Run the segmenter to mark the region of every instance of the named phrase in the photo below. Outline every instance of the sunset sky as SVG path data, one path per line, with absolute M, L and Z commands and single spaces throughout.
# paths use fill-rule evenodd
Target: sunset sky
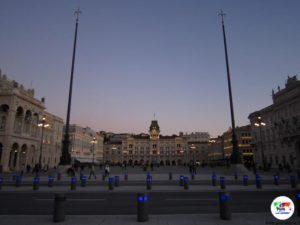
M 0 0 L 0 68 L 7 76 L 28 88 L 35 88 L 35 98 L 46 97 L 46 110 L 66 120 L 67 103 L 75 25 L 74 12 L 79 5 L 82 12 L 79 22 L 71 117 L 71 122 L 98 130 L 135 133 L 147 132 L 154 114 L 164 135 L 177 134 L 181 131 L 185 132 L 206 131 L 213 136 L 220 135 L 231 126 L 229 102 L 221 21 L 218 15 L 221 8 L 226 14 L 225 21 L 232 86 L 236 126 L 249 124 L 248 114 L 272 104 L 272 89 L 277 90 L 278 85 L 283 89 L 288 75 L 300 74 L 300 0 L 263 0 L 242 1 L 223 0 L 86 0 L 63 1 L 59 0 Z

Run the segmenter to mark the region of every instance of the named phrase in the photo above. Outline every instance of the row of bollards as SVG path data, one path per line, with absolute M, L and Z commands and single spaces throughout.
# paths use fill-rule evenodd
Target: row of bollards
M 219 205 L 219 211 L 220 219 L 225 220 L 231 220 L 232 218 L 231 202 L 232 202 L 231 196 L 229 192 L 228 192 L 223 191 L 218 193 Z M 137 196 L 137 221 L 140 222 L 145 222 L 149 220 L 149 197 L 144 193 L 138 193 Z M 65 220 L 65 204 L 66 198 L 64 194 L 55 194 L 54 208 L 53 221 L 56 222 L 64 222 Z M 299 218 L 300 216 L 300 190 L 296 190 L 295 197 L 295 204 L 298 215 Z

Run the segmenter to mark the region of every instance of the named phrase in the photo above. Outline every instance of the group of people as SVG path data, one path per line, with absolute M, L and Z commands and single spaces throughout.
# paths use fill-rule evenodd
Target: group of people
M 90 164 L 90 166 L 89 178 L 90 180 L 93 175 L 94 179 L 98 178 L 96 176 L 95 167 L 93 163 L 91 166 Z M 109 165 L 107 163 L 104 168 L 104 171 L 105 177 L 109 177 L 110 171 Z

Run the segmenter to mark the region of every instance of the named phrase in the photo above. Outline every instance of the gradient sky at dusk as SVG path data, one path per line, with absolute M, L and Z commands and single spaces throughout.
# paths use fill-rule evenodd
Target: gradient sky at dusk
M 218 12 L 222 8 L 227 15 L 225 21 L 233 94 L 236 125 L 241 126 L 249 123 L 248 114 L 272 104 L 271 92 L 279 85 L 283 88 L 288 75 L 300 74 L 300 0 L 254 0 L 250 1 L 210 0 L 91 0 L 62 1 L 58 0 L 0 0 L 0 68 L 8 77 L 22 84 L 27 88 L 34 87 L 36 98 L 46 97 L 46 110 L 65 119 L 66 115 L 72 51 L 75 25 L 74 12 L 79 5 L 82 12 L 79 24 L 71 118 L 71 122 L 98 130 L 136 133 L 147 132 L 154 113 L 159 122 L 162 134 L 167 135 L 180 132 L 208 131 L 213 136 L 220 135 L 231 126 L 230 113 L 221 22 Z

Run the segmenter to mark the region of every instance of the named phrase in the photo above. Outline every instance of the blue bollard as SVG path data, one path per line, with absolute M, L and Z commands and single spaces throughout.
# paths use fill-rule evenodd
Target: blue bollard
M 274 183 L 275 185 L 279 185 L 279 176 L 278 175 L 274 175 L 273 179 L 274 177 Z
M 70 184 L 71 190 L 76 190 L 76 189 L 77 178 L 76 177 L 72 177 L 70 181 Z
M 148 197 L 147 195 L 143 193 L 139 193 L 137 197 L 137 221 L 139 222 L 143 222 L 148 221 Z
M 300 190 L 296 190 L 296 202 L 295 206 L 296 204 L 296 208 L 297 212 L 299 218 L 300 216 Z
M 220 192 L 219 195 L 219 202 L 220 214 L 220 218 L 223 220 L 231 220 L 231 203 L 230 205 L 231 198 L 229 193 L 225 192 Z
M 87 177 L 83 175 L 82 174 L 81 181 L 81 187 L 86 187 L 87 179 Z
M 183 181 L 184 179 L 184 190 L 188 190 L 189 188 L 189 178 L 188 177 L 184 177 Z
M 152 188 L 152 176 L 148 176 L 150 177 L 147 177 L 146 182 L 146 186 L 147 190 L 151 190 Z
M 39 177 L 34 177 L 33 182 L 33 190 L 38 190 L 39 189 L 39 185 L 40 179 Z
M 114 182 L 115 181 L 114 183 L 115 187 L 119 187 L 119 176 L 115 176 Z
M 248 186 L 248 176 L 247 175 L 243 175 L 243 184 L 244 186 Z
M 53 187 L 54 181 L 54 177 L 52 176 L 48 176 L 48 187 Z
M 215 173 L 214 172 L 211 178 L 212 180 L 212 186 L 216 186 L 216 182 L 217 178 Z
M 126 171 L 124 174 L 124 180 L 126 180 L 127 182 L 128 178 L 128 173 Z
M 114 178 L 113 177 L 109 177 L 108 182 L 108 188 L 109 190 L 113 190 L 114 186 Z
M 225 181 L 225 177 L 220 177 L 220 185 L 221 189 L 225 189 L 226 188 Z
M 256 187 L 257 189 L 261 189 L 262 187 L 261 181 L 261 177 L 257 174 L 256 175 L 256 179 L 255 177 L 256 183 Z
M 182 186 L 184 185 L 184 176 L 180 175 L 179 180 L 179 185 Z
M 20 187 L 22 182 L 22 177 L 20 176 L 16 176 L 16 187 Z

